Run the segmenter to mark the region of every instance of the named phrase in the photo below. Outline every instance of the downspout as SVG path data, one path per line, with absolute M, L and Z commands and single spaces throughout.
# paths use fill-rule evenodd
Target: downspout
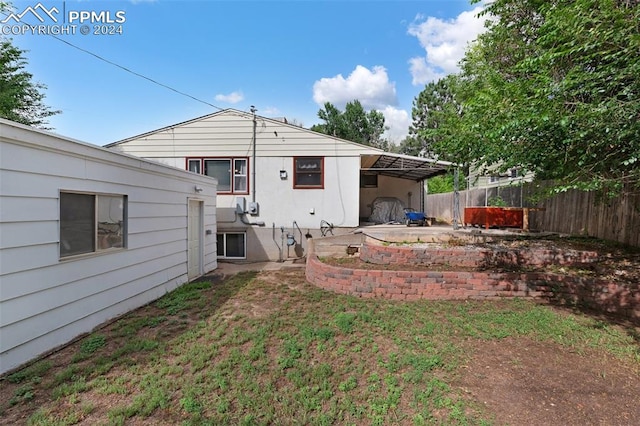
M 279 253 L 279 257 L 278 262 L 283 262 L 283 252 L 282 248 L 277 242 L 275 234 L 275 223 L 273 223 L 272 228 L 272 238 L 275 244 L 278 248 Z

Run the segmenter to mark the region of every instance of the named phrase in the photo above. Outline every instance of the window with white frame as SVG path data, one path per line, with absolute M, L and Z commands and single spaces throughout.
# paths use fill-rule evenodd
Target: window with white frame
M 222 232 L 217 234 L 217 257 L 223 259 L 246 259 L 246 233 L 240 232 Z
M 218 181 L 217 193 L 248 194 L 249 190 L 248 185 L 248 158 L 187 158 L 187 170 L 197 173 L 200 173 L 211 177 L 215 177 Z
M 248 163 L 246 159 L 233 159 L 233 174 L 234 180 L 233 193 L 248 193 L 247 176 L 247 163 Z
M 64 258 L 72 256 L 122 248 L 126 248 L 127 195 L 100 194 L 68 192 L 60 191 L 60 257 Z
M 320 189 L 324 188 L 324 157 L 294 157 L 294 188 L 301 189 Z

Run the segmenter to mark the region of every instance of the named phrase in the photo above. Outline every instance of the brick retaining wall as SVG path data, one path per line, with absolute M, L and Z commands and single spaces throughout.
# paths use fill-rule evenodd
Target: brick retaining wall
M 564 250 L 564 251 L 544 249 L 533 247 L 519 249 L 515 248 L 488 248 L 473 246 L 456 247 L 436 246 L 405 246 L 385 245 L 367 242 L 360 248 L 360 258 L 365 262 L 383 265 L 448 265 L 452 267 L 476 267 L 487 268 L 495 266 L 520 266 L 524 265 L 538 267 L 550 265 L 578 265 L 596 262 L 600 259 L 598 253 L 593 251 Z
M 310 254 L 307 259 L 306 276 L 308 281 L 323 289 L 364 298 L 384 298 L 397 300 L 440 299 L 493 299 L 507 297 L 544 298 L 563 304 L 578 305 L 620 315 L 637 320 L 640 319 L 640 293 L 637 288 L 631 289 L 611 281 L 543 272 L 514 273 L 435 271 L 409 271 L 354 269 L 329 265 L 320 261 L 316 255 Z

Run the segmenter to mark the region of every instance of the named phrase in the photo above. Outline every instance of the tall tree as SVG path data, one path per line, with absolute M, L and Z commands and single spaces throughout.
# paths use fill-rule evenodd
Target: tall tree
M 446 138 L 451 137 L 446 133 L 451 133 L 448 125 L 456 125 L 456 120 L 462 116 L 462 105 L 457 97 L 458 75 L 450 75 L 442 79 L 428 84 L 413 101 L 412 116 L 413 121 L 409 131 L 409 135 L 401 144 L 401 152 L 409 155 L 431 157 L 436 155 L 435 150 L 439 151 L 439 157 L 446 160 L 452 159 L 450 155 L 443 150 L 438 149 L 438 145 Z M 458 157 L 453 161 L 459 161 Z
M 477 55 L 468 57 L 464 69 L 471 78 L 483 80 L 470 105 L 477 121 L 491 113 L 493 120 L 485 127 L 486 143 L 490 154 L 508 167 L 520 165 L 535 171 L 539 178 L 556 180 L 560 190 L 567 188 L 594 189 L 613 194 L 629 183 L 640 188 L 640 61 L 640 5 L 613 0 L 541 1 L 499 0 L 490 5 L 489 11 L 500 18 L 482 38 Z
M 325 103 L 324 108 L 318 111 L 318 117 L 325 122 L 311 127 L 311 130 L 334 136 L 359 143 L 387 150 L 389 146 L 388 141 L 382 137 L 383 132 L 389 128 L 385 126 L 385 120 L 383 115 L 380 111 L 373 110 L 366 112 L 361 104 L 357 99 L 346 104 L 345 111 L 341 111 L 329 102 Z
M 467 52 L 462 63 L 462 73 L 452 91 L 464 114 L 456 114 L 455 109 L 436 111 L 437 126 L 428 122 L 417 129 L 416 136 L 429 136 L 430 147 L 438 155 L 454 155 L 453 162 L 473 161 L 477 164 L 496 165 L 505 170 L 514 167 L 535 172 L 536 178 L 554 180 L 556 192 L 572 188 L 597 191 L 612 195 L 629 188 L 640 190 L 640 17 L 640 3 L 636 1 L 608 0 L 493 0 L 484 12 L 492 15 L 488 29 Z
M 24 56 L 24 51 L 14 46 L 9 39 L 0 38 L 0 117 L 31 126 L 46 129 L 48 123 L 47 118 L 59 113 L 43 103 L 45 86 L 32 80 L 33 75 L 24 70 L 27 62 Z

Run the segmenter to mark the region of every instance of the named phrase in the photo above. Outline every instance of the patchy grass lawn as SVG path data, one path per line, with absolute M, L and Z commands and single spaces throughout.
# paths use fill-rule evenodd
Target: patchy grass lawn
M 147 306 L 129 314 L 44 359 L 6 377 L 0 383 L 0 424 L 61 425 L 181 424 L 185 425 L 340 424 L 368 425 L 487 424 L 631 424 L 640 417 L 640 332 L 632 325 L 623 326 L 529 301 L 454 302 L 365 300 L 325 292 L 308 284 L 301 269 L 281 272 L 243 273 L 229 278 L 188 284 Z

